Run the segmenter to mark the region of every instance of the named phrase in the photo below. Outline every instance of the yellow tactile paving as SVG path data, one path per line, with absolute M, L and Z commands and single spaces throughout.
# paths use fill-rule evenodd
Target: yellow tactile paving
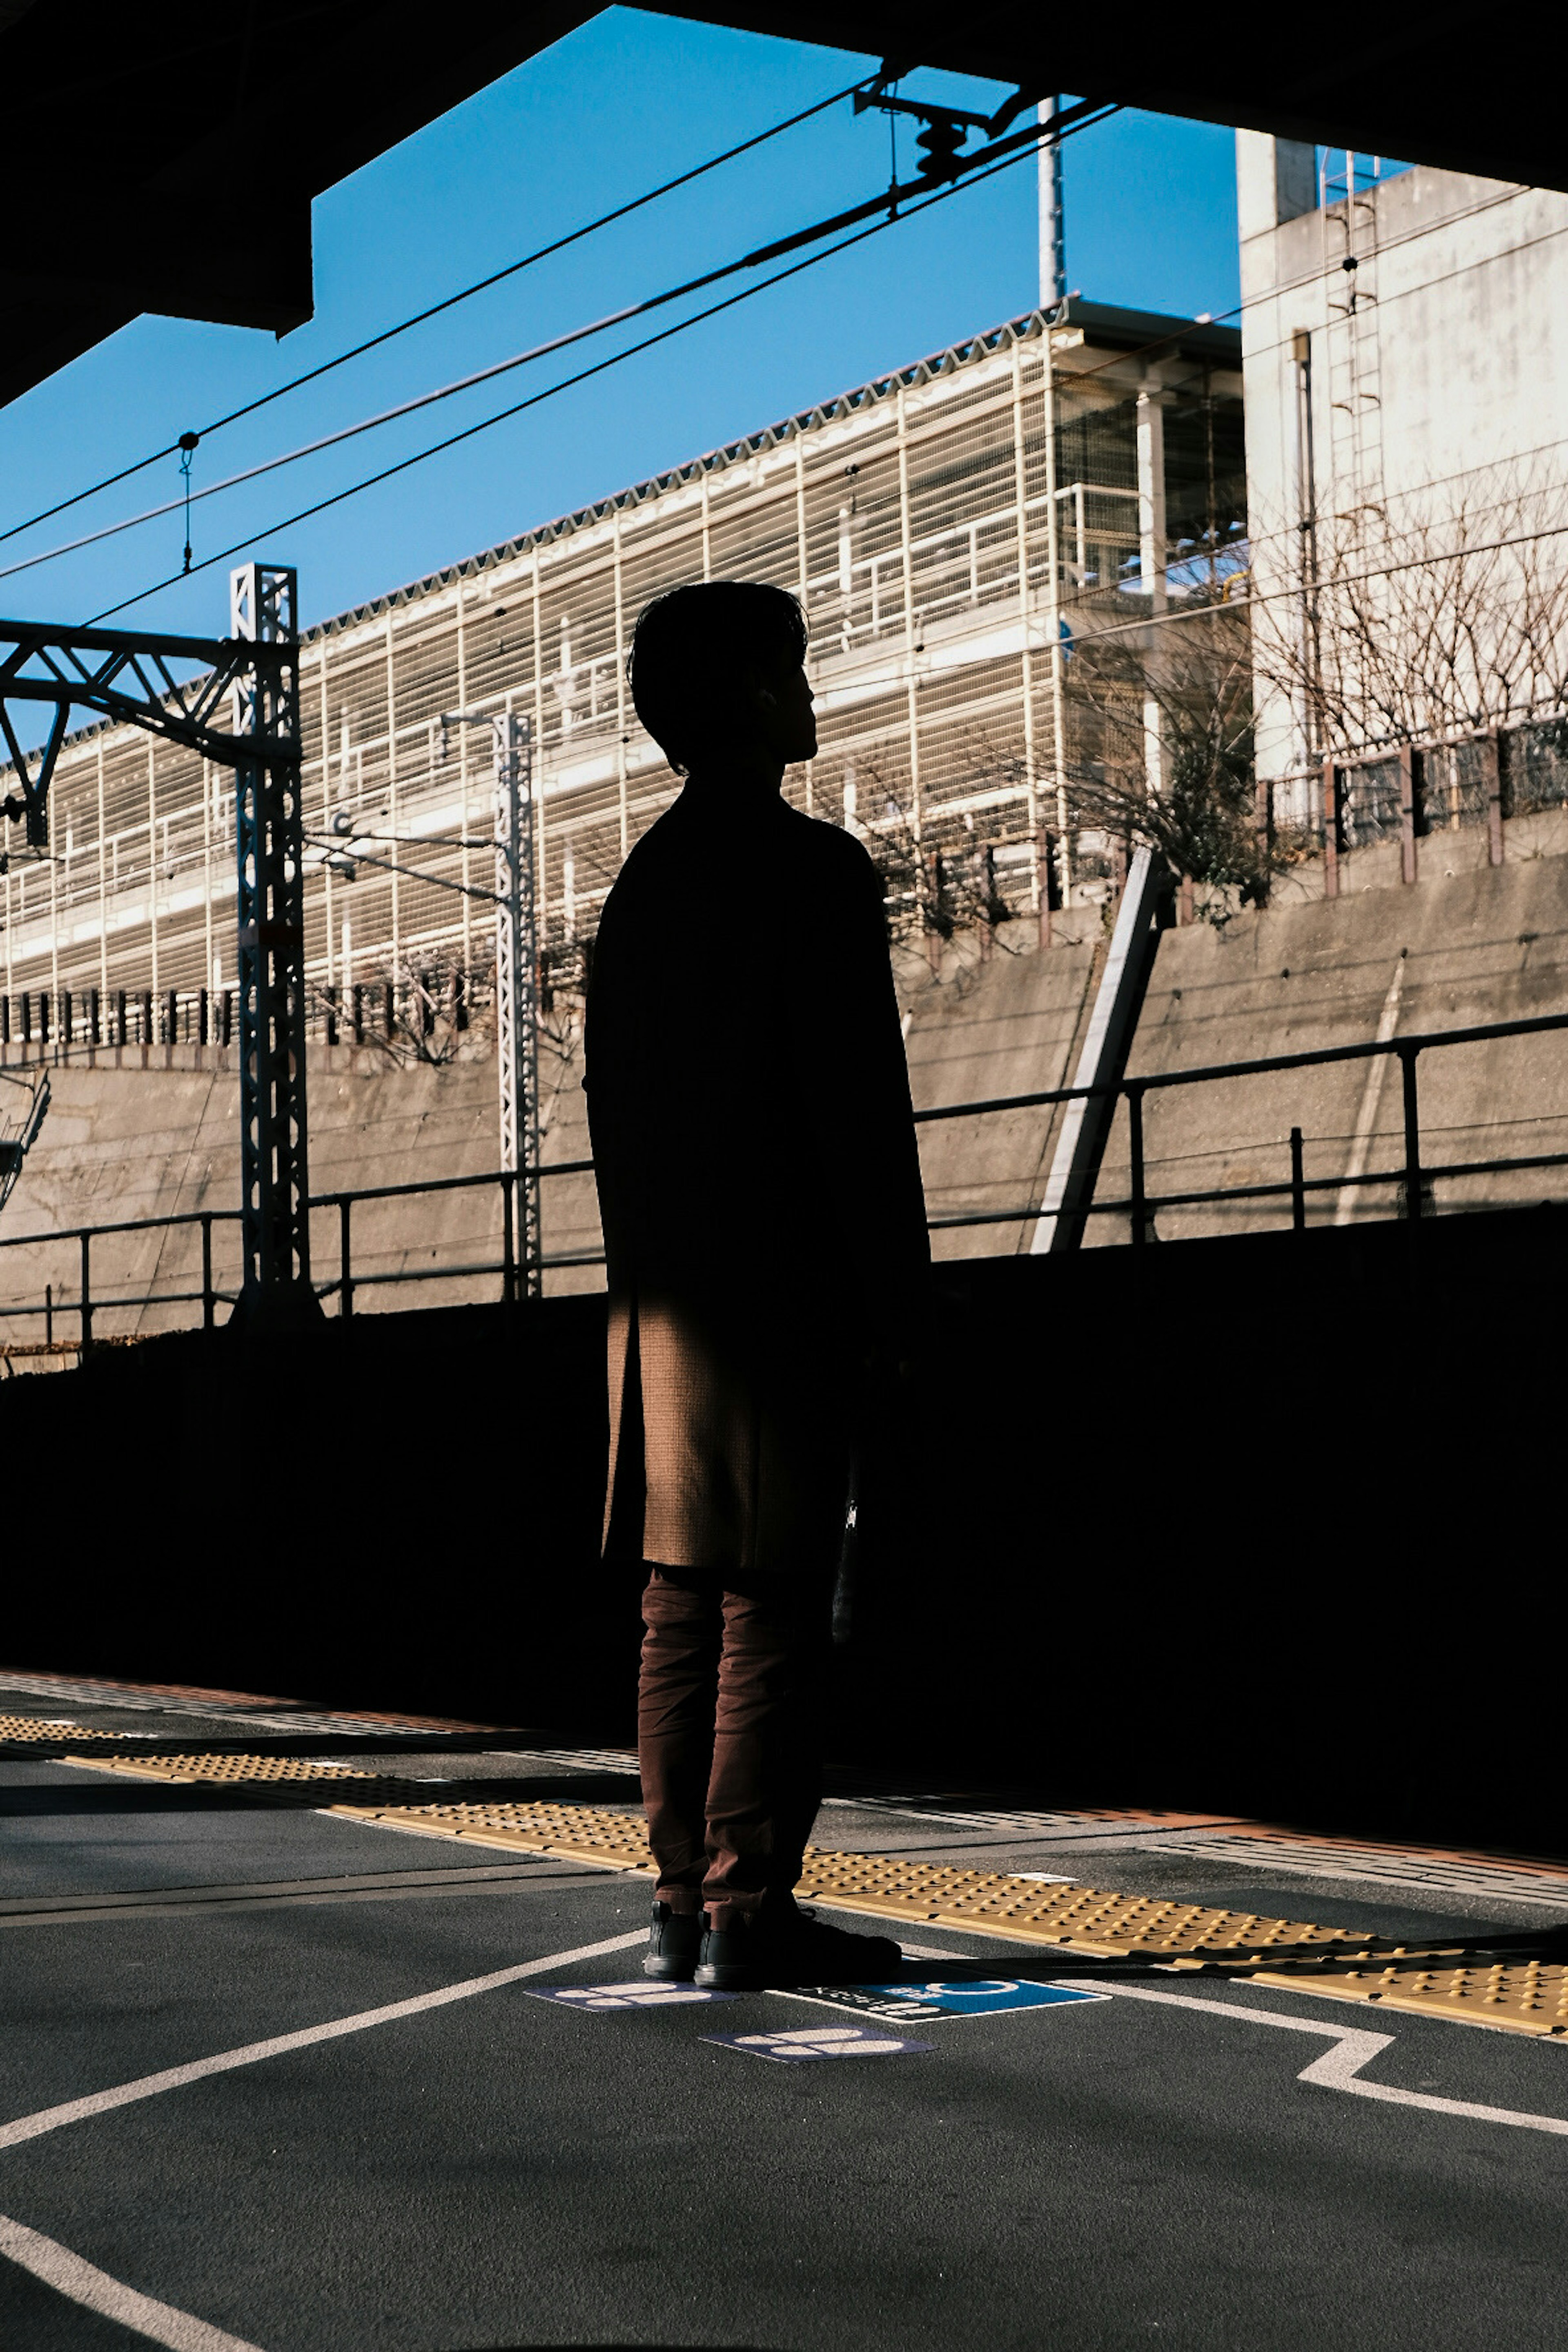
M 819 1900 L 895 1918 L 973 1929 L 1035 1944 L 1054 1944 L 1102 1957 L 1214 1958 L 1235 1961 L 1282 1947 L 1331 1945 L 1356 1949 L 1367 1942 L 1367 1934 L 1224 1909 L 1072 1885 L 1047 1885 L 1015 1875 L 905 1863 L 871 1856 L 813 1853 L 808 1855 L 802 1891 Z
M 520 1801 L 515 1803 L 440 1803 L 366 1807 L 345 1803 L 332 1805 L 331 1811 L 387 1826 L 609 1867 L 652 1872 L 646 1824 L 639 1813 L 555 1803 Z
M 141 1755 L 61 1759 L 83 1769 L 111 1771 L 180 1784 L 259 1782 L 288 1782 L 325 1779 L 374 1780 L 384 1777 L 350 1765 L 255 1753 L 216 1754 L 180 1756 Z
M 1379 2004 L 1406 2011 L 1546 2036 L 1568 2037 L 1568 1965 L 1533 1960 L 1480 1965 L 1441 1965 L 1447 1956 L 1433 1953 L 1418 1963 L 1409 1958 L 1380 1969 L 1320 1973 L 1315 1969 L 1258 1971 L 1250 1979 L 1336 1999 Z
M 811 1849 L 796 1893 L 804 1900 L 913 1924 L 966 1928 L 1035 1945 L 1053 1945 L 1096 1957 L 1226 1961 L 1233 1966 L 1284 1949 L 1317 1946 L 1360 1957 L 1375 1947 L 1370 1934 L 1077 1886 L 1053 1886 L 1018 1876 Z M 519 1803 L 362 1807 L 342 1802 L 331 1811 L 393 1827 L 628 1870 L 652 1872 L 646 1829 L 640 1816 L 606 1808 Z
M 1419 1951 L 1361 1931 L 1074 1885 L 1049 1885 L 1019 1876 L 811 1849 L 796 1893 L 805 1900 L 914 1925 L 946 1927 L 1106 1958 L 1142 1958 L 1181 1968 L 1221 1967 L 1251 1981 L 1543 2036 L 1568 2036 L 1568 1964 L 1534 1960 L 1465 1965 L 1463 1946 Z M 522 1801 L 484 1803 L 331 1804 L 331 1812 L 382 1826 L 652 1875 L 646 1826 L 640 1813 L 603 1807 Z M 382 1777 L 349 1764 L 263 1755 L 138 1755 L 68 1759 L 83 1767 L 186 1784 L 368 1780 Z
M 126 1738 L 124 1733 L 86 1727 L 67 1720 L 40 1718 L 29 1716 L 0 1715 L 0 1742 L 26 1743 L 54 1743 L 65 1738 L 87 1741 L 116 1741 Z

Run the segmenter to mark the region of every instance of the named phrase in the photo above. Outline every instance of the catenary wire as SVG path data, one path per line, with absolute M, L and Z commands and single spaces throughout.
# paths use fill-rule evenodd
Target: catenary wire
M 195 436 L 197 443 L 467 300 L 550 257 L 835 106 L 863 85 L 855 82 L 700 164 L 400 321 L 209 423 Z M 182 444 L 177 440 L 0 532 L 0 545 L 180 452 Z
M 885 191 L 819 223 L 559 335 L 236 473 L 189 495 L 188 503 L 195 505 L 446 401 L 756 267 L 923 192 L 931 184 L 917 180 Z M 989 176 L 989 160 L 1002 151 L 1024 154 L 1119 110 L 1092 100 L 1068 114 L 978 151 L 966 174 L 970 183 Z M 188 502 L 184 495 L 1 568 L 0 579 L 13 577 L 181 510 Z
M 422 463 L 601 373 L 876 236 L 904 220 L 915 218 L 963 188 L 979 184 L 1024 159 L 1040 141 L 1031 133 L 1034 142 L 967 176 L 869 226 L 608 357 L 262 529 L 249 531 L 242 539 L 192 565 L 189 572 L 176 572 L 93 615 L 91 626 L 239 552 L 263 536 L 289 529 Z M 1118 109 L 1109 105 L 1091 121 L 1099 121 Z M 1070 130 L 1091 127 L 1089 118 L 1071 125 Z M 703 284 L 731 271 L 711 273 Z M 779 241 L 786 250 L 798 237 Z M 886 194 L 875 200 L 879 206 L 887 202 Z

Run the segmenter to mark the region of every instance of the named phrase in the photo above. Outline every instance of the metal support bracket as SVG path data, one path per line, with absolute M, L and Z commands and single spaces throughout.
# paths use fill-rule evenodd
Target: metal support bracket
M 238 684 L 249 677 L 256 656 L 251 642 L 239 636 L 220 640 L 89 628 L 77 629 L 42 623 L 0 621 L 0 737 L 21 790 L 0 803 L 0 814 L 13 823 L 26 820 L 27 846 L 40 850 L 48 846 L 47 793 L 73 709 L 93 713 L 113 723 L 135 726 L 230 767 L 258 748 L 214 724 L 215 716 Z M 17 732 L 11 704 L 51 703 L 55 712 L 44 745 L 29 751 Z M 260 748 L 298 760 L 298 742 Z
M 20 789 L 0 803 L 5 820 L 25 823 L 28 847 L 47 851 L 49 788 L 73 709 L 142 730 L 235 770 L 237 832 L 244 1264 L 243 1316 L 288 1322 L 321 1314 L 310 1280 L 300 706 L 295 573 L 287 568 L 251 563 L 231 574 L 231 636 L 222 640 L 0 620 L 0 735 Z M 29 751 L 18 733 L 10 705 L 52 704 L 53 714 L 43 746 Z M 217 722 L 226 701 L 232 704 L 232 731 Z

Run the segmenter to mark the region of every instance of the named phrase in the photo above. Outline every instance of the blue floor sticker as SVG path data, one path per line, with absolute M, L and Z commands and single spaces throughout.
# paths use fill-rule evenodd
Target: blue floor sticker
M 634 1981 L 601 1986 L 523 1987 L 529 1996 L 582 2011 L 643 2009 L 731 2000 L 739 1997 L 733 1993 L 699 1988 L 688 1982 Z
M 856 2025 L 744 2034 L 703 2036 L 705 2041 L 778 2063 L 794 2063 L 828 2059 L 879 2057 L 931 2052 L 934 2045 L 930 2042 L 878 2032 Z
M 944 1982 L 886 1984 L 847 1987 L 795 1988 L 785 1996 L 847 2009 L 888 2022 L 936 2021 L 946 2018 L 980 2016 L 1107 1999 L 1105 1995 L 1026 1980 L 975 1979 Z

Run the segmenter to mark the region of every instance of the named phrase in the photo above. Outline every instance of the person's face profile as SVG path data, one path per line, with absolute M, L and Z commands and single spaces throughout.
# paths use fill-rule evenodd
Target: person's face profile
M 802 664 L 784 661 L 758 689 L 757 706 L 766 749 L 786 765 L 814 758 L 817 746 L 813 690 Z

